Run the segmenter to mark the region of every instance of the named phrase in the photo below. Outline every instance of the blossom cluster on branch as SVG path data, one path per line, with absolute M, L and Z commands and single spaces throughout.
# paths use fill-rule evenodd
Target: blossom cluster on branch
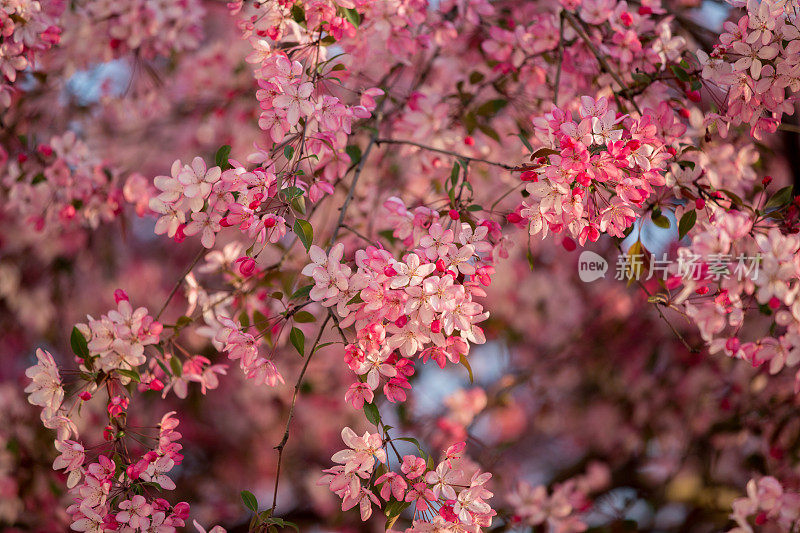
M 795 110 L 800 77 L 800 6 L 796 0 L 729 1 L 507 0 L 163 0 L 10 1 L 0 7 L 0 330 L 0 506 L 0 528 L 167 533 L 187 529 L 269 531 L 329 527 L 415 532 L 672 530 L 789 531 L 800 528 L 800 430 L 795 415 L 800 395 L 800 196 L 793 195 L 800 171 Z M 717 27 L 703 18 L 708 9 L 727 19 Z

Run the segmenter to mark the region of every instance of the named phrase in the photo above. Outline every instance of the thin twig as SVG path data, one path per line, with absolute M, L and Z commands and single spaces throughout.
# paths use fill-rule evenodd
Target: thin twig
M 559 18 L 560 19 L 559 32 L 558 55 L 558 65 L 555 79 L 554 94 L 554 105 L 558 106 L 558 97 L 563 60 L 564 48 L 564 12 L 562 11 Z
M 321 326 L 315 341 L 306 359 L 295 384 L 288 416 L 283 437 L 279 444 L 274 448 L 278 451 L 278 455 L 272 507 L 273 512 L 275 510 L 277 501 L 277 495 L 281 468 L 283 451 L 288 441 L 289 435 L 290 425 L 293 418 L 295 406 L 303 378 L 319 343 L 326 326 L 330 319 L 329 315 Z
M 375 144 L 404 144 L 414 146 L 422 149 L 447 155 L 462 159 L 466 161 L 476 162 L 480 162 L 499 167 L 508 170 L 521 170 L 517 167 L 513 166 L 507 164 L 479 158 L 467 156 L 451 151 L 437 148 L 425 145 L 409 140 L 387 139 L 377 139 Z
M 202 248 L 195 258 L 186 270 L 174 285 L 165 302 L 155 318 L 156 321 L 158 321 L 160 317 L 181 285 L 186 276 L 189 274 L 194 267 L 205 254 L 207 249 Z
M 564 16 L 573 28 L 589 48 L 604 70 L 611 75 L 614 80 L 620 87 L 623 94 L 630 102 L 639 114 L 642 114 L 641 110 L 638 105 L 632 97 L 627 96 L 629 90 L 618 74 L 612 68 L 605 58 L 595 46 L 583 29 L 579 20 L 570 12 L 565 10 L 563 12 Z

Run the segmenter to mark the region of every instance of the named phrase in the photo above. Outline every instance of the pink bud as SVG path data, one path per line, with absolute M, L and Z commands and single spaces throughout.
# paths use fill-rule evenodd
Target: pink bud
M 769 300 L 768 305 L 770 309 L 775 310 L 779 308 L 781 303 L 779 299 L 775 297 L 773 297 Z
M 173 507 L 173 512 L 176 516 L 182 520 L 185 520 L 189 515 L 190 509 L 190 505 L 186 502 L 179 502 Z
M 149 389 L 155 391 L 159 391 L 163 390 L 164 386 L 164 385 L 159 379 L 155 378 L 149 382 Z
M 392 265 L 388 265 L 383 269 L 384 274 L 388 277 L 393 277 L 397 275 L 397 271 L 394 269 Z
M 695 201 L 695 205 L 696 209 L 701 210 L 705 207 L 705 200 L 701 198 L 697 198 Z
M 242 256 L 235 261 L 238 265 L 239 272 L 245 277 L 249 277 L 255 271 L 256 265 L 254 259 L 248 256 Z
M 436 268 L 439 272 L 445 272 L 446 268 L 444 261 L 444 260 L 440 258 L 440 259 L 437 260 L 435 264 Z
M 574 240 L 569 237 L 565 237 L 562 241 L 562 245 L 566 250 L 570 252 L 575 250 L 576 248 L 576 244 Z
M 510 213 L 506 218 L 509 223 L 516 224 L 522 221 L 522 216 L 517 213 Z
M 450 209 L 448 213 L 450 218 L 453 220 L 459 220 L 460 216 L 457 210 L 453 209 Z
M 464 139 L 464 144 L 468 146 L 472 146 L 476 143 L 475 142 L 474 138 L 470 136 L 466 136 Z
M 733 353 L 735 353 L 739 350 L 740 346 L 740 342 L 738 338 L 734 337 L 730 337 L 726 342 L 725 346 L 727 350 Z
M 78 395 L 80 399 L 84 401 L 88 401 L 92 398 L 92 394 L 88 391 L 84 391 L 78 394 Z
M 436 320 L 433 320 L 430 326 L 431 331 L 435 333 L 440 333 L 441 331 L 441 321 L 438 319 L 434 319 Z
M 766 187 L 772 182 L 773 178 L 770 176 L 765 176 L 762 180 L 762 184 L 765 188 Z
M 184 234 L 185 224 L 180 224 L 177 229 L 175 234 L 174 237 L 175 242 L 179 243 L 183 242 L 186 238 L 186 235 Z
M 139 478 L 140 473 L 134 464 L 130 464 L 126 469 L 126 473 L 129 478 L 133 480 L 135 480 Z
M 271 216 L 264 219 L 264 224 L 266 228 L 271 228 L 277 225 L 277 220 L 273 217 Z
M 520 175 L 520 179 L 523 181 L 530 181 L 534 182 L 538 181 L 538 175 L 535 171 L 529 170 L 524 172 Z
M 408 316 L 404 315 L 402 315 L 394 322 L 397 327 L 401 328 L 405 326 L 407 324 L 408 320 Z
M 117 289 L 114 291 L 114 295 L 115 303 L 118 303 L 117 304 L 121 301 L 129 301 L 129 298 L 126 292 L 122 289 Z
M 227 217 L 226 216 L 219 221 L 220 226 L 223 227 L 229 227 L 233 225 L 228 221 Z
M 704 295 L 708 293 L 709 291 L 709 287 L 705 286 L 702 286 L 695 290 L 695 292 L 699 295 Z
M 46 144 L 41 144 L 43 145 L 39 145 L 37 149 L 39 153 L 46 157 L 48 157 L 52 155 L 53 151 L 52 147 Z
M 65 206 L 60 210 L 59 214 L 59 218 L 63 221 L 68 221 L 74 218 L 77 212 L 74 206 L 70 204 Z

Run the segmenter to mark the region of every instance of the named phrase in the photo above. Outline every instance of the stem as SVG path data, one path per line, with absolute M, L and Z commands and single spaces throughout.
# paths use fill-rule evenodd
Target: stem
M 437 148 L 425 145 L 409 140 L 385 139 L 377 139 L 376 142 L 378 145 L 383 144 L 404 144 L 414 146 L 426 150 L 452 156 L 458 158 L 468 161 L 480 162 L 495 166 L 512 171 L 519 170 L 519 168 L 514 166 L 481 158 L 467 156 L 451 151 Z
M 278 456 L 275 481 L 273 499 L 271 510 L 275 511 L 277 500 L 277 494 L 284 448 L 288 442 L 290 426 L 292 420 L 297 399 L 303 378 L 319 343 L 325 328 L 330 319 L 330 314 L 325 320 L 321 326 L 315 341 L 306 359 L 296 382 L 285 427 L 284 434 L 281 441 L 275 448 L 278 452 Z
M 563 11 L 564 16 L 573 28 L 589 48 L 604 70 L 611 75 L 614 80 L 620 87 L 626 99 L 629 100 L 637 112 L 641 115 L 642 113 L 634 99 L 625 95 L 629 94 L 629 90 L 618 74 L 611 67 L 605 58 L 595 46 L 583 29 L 579 20 L 569 11 Z
M 555 79 L 554 92 L 554 105 L 558 106 L 558 96 L 560 84 L 560 79 L 562 71 L 564 40 L 563 36 L 564 30 L 564 12 L 562 11 L 559 18 L 560 22 L 559 29 L 558 58 L 558 65 Z
M 199 261 L 206 253 L 206 249 L 202 248 L 189 266 L 182 275 L 177 281 L 171 290 L 165 302 L 155 318 L 157 322 L 163 313 L 185 278 Z

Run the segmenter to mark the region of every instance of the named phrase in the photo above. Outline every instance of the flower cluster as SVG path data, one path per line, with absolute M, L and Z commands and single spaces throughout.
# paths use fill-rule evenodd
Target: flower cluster
M 38 145 L 35 150 L 20 152 L 15 159 L 9 159 L 7 152 L 0 146 L 0 167 L 4 170 L 1 185 L 5 189 L 9 199 L 3 210 L 12 216 L 21 218 L 37 231 L 60 230 L 75 225 L 96 228 L 102 222 L 109 222 L 119 215 L 123 201 L 122 192 L 116 184 L 114 172 L 105 166 L 72 131 L 60 136 L 52 137 L 48 143 Z
M 536 159 L 532 169 L 523 174 L 529 196 L 523 203 L 515 222 L 524 221 L 529 227 L 530 235 L 567 232 L 583 244 L 587 241 L 597 241 L 601 233 L 622 237 L 626 229 L 632 225 L 644 203 L 655 192 L 654 188 L 666 184 L 662 173 L 666 162 L 672 155 L 668 150 L 687 129 L 677 120 L 674 110 L 665 104 L 654 110 L 648 110 L 639 120 L 627 115 L 619 116 L 604 97 L 595 100 L 589 97 L 582 97 L 578 121 L 564 110 L 557 108 L 535 122 L 537 137 L 546 147 L 533 155 L 542 154 Z
M 94 25 L 93 31 L 104 31 L 107 36 L 107 47 L 104 56 L 108 59 L 135 52 L 148 60 L 158 56 L 165 56 L 197 48 L 202 34 L 202 23 L 205 12 L 201 2 L 194 0 L 135 0 L 128 2 L 88 2 L 83 8 Z
M 79 324 L 75 327 L 86 340 L 88 351 L 85 361 L 86 369 L 91 370 L 95 368 L 95 360 L 99 369 L 108 374 L 118 370 L 135 370 L 146 362 L 147 358 L 144 352 L 145 346 L 158 344 L 163 326 L 149 315 L 147 308 L 141 307 L 134 310 L 126 293 L 118 289 L 114 294 L 118 307 L 97 319 L 89 318 L 88 324 Z
M 762 139 L 763 135 L 775 131 L 783 115 L 794 113 L 793 97 L 800 89 L 800 32 L 797 27 L 798 15 L 793 4 L 769 0 L 760 2 L 750 0 L 738 2 L 734 5 L 746 8 L 746 14 L 734 22 L 725 22 L 724 30 L 710 55 L 700 50 L 697 55 L 702 65 L 702 77 L 725 90 L 724 105 L 719 114 L 709 114 L 706 122 L 716 124 L 722 137 L 727 136 L 728 129 L 743 124 L 749 125 L 751 135 L 757 139 Z
M 347 346 L 344 360 L 359 378 L 348 391 L 348 401 L 359 407 L 372 400 L 374 391 L 385 377 L 384 393 L 392 401 L 405 401 L 409 378 L 414 372 L 412 357 L 419 356 L 425 361 L 432 358 L 442 369 L 448 360 L 456 364 L 469 354 L 469 344 L 483 344 L 485 337 L 479 323 L 489 316 L 473 298 L 486 295 L 484 287 L 491 283 L 493 246 L 489 232 L 490 224 L 471 225 L 457 220 L 446 229 L 438 220 L 416 235 L 403 233 L 413 227 L 414 214 L 392 200 L 386 205 L 393 210 L 398 233 L 411 241 L 410 252 L 399 261 L 386 251 L 373 247 L 355 253 L 356 272 L 341 262 L 344 250 L 342 243 L 335 245 L 328 254 L 313 244 L 309 251 L 312 262 L 303 269 L 303 274 L 313 277 L 315 284 L 309 294 L 310 298 L 336 310 L 343 326 L 354 324 L 358 331 L 358 342 Z
M 381 499 L 393 506 L 391 512 L 387 506 L 386 512 L 392 524 L 408 506 L 414 506 L 413 522 L 409 532 L 417 532 L 458 528 L 468 531 L 478 531 L 480 527 L 489 527 L 496 513 L 486 501 L 494 495 L 485 487 L 492 474 L 475 471 L 469 476 L 470 465 L 462 459 L 465 443 L 454 444 L 446 450 L 444 459 L 437 465 L 431 459 L 413 455 L 398 456 L 400 472 L 390 471 L 384 467 L 375 468 L 377 463 L 387 463 L 387 451 L 379 434 L 366 433 L 361 438 L 347 426 L 342 432 L 342 438 L 348 448 L 333 455 L 332 459 L 337 465 L 327 470 L 320 483 L 326 485 L 342 499 L 342 509 L 347 510 L 358 505 L 362 520 L 366 521 L 371 516 L 373 505 L 381 507 Z M 373 474 L 383 472 L 374 481 Z
M 786 490 L 776 478 L 767 476 L 759 479 L 751 479 L 747 485 L 747 497 L 737 499 L 733 504 L 733 512 L 730 517 L 737 522 L 737 528 L 731 529 L 729 533 L 752 533 L 754 529 L 751 524 L 761 527 L 774 526 L 784 531 L 790 531 L 800 525 L 800 494 Z
M 59 43 L 61 30 L 57 25 L 51 10 L 43 8 L 38 0 L 22 0 L 4 4 L 0 9 L 0 109 L 10 107 L 12 95 L 12 85 L 17 82 L 21 72 L 35 65 L 35 55 L 49 49 Z
M 274 386 L 279 383 L 284 384 L 284 380 L 272 361 L 259 355 L 257 341 L 253 335 L 243 330 L 241 325 L 226 317 L 220 317 L 221 327 L 214 339 L 228 355 L 230 360 L 239 360 L 240 366 L 246 377 L 253 380 L 257 384 L 266 384 L 270 386 Z

